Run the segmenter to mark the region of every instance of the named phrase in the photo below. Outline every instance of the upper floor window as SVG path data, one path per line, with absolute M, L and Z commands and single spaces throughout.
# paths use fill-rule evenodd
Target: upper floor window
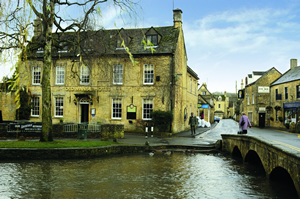
M 150 120 L 152 119 L 151 114 L 151 113 L 153 110 L 153 99 L 143 99 L 143 119 L 146 120 Z
M 58 84 L 63 85 L 64 83 L 64 75 L 65 69 L 64 71 L 64 66 L 57 66 L 56 69 L 56 84 Z
M 152 46 L 157 46 L 158 44 L 158 35 L 156 34 L 154 35 L 146 35 L 147 41 L 147 42 L 149 41 L 154 45 Z
M 278 89 L 276 89 L 275 92 L 275 96 L 276 100 L 281 100 L 282 98 L 281 99 L 281 94 L 278 94 Z
M 40 85 L 41 81 L 41 67 L 39 66 L 35 66 L 37 67 L 33 67 L 32 76 L 32 84 L 35 85 Z
M 252 94 L 252 104 L 254 104 L 254 94 Z
M 297 98 L 300 98 L 300 86 L 297 86 L 296 89 L 297 94 Z
M 113 68 L 113 83 L 116 84 L 123 84 L 123 65 L 114 65 Z
M 90 82 L 90 71 L 88 66 L 83 66 L 85 65 L 81 66 L 81 82 L 79 83 L 84 84 L 89 84 Z
M 120 99 L 113 99 L 112 102 L 112 119 L 121 119 L 122 117 L 122 100 Z
M 285 87 L 285 99 L 288 99 L 288 87 Z
M 68 49 L 67 42 L 63 42 L 59 43 L 59 46 L 58 53 L 64 53 L 68 52 Z
M 202 91 L 202 95 L 206 95 L 206 91 Z
M 192 78 L 190 78 L 190 91 L 192 94 Z
M 31 116 L 39 116 L 39 106 L 40 108 L 39 103 L 39 97 L 33 97 L 32 99 L 32 103 Z
M 249 103 L 250 99 L 249 101 L 249 95 L 247 95 L 247 105 L 249 105 L 250 101 Z
M 154 82 L 154 65 L 152 64 L 144 64 L 144 75 L 143 80 L 144 84 L 153 84 Z
M 56 97 L 55 100 L 55 116 L 58 117 L 63 117 L 63 103 L 64 105 L 63 101 L 63 97 Z
M 221 108 L 221 104 L 220 105 L 219 103 L 218 108 Z

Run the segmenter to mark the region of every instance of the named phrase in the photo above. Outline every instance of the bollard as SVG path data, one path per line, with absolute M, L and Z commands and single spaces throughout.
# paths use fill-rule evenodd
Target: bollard
M 148 138 L 147 134 L 148 130 L 148 123 L 146 123 L 145 132 L 145 138 L 147 139 Z
M 154 124 L 152 122 L 151 129 L 151 137 L 153 137 Z

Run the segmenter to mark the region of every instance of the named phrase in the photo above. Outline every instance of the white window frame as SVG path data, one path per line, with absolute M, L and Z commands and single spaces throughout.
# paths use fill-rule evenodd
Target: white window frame
M 147 42 L 147 44 L 149 40 L 153 45 L 154 46 L 158 46 L 158 35 L 156 34 L 148 34 L 150 35 L 146 35 Z M 156 43 L 154 42 L 154 38 L 156 38 Z
M 86 66 L 82 65 L 81 68 L 81 77 L 80 84 L 83 85 L 89 85 L 90 83 L 90 70 L 88 66 Z
M 121 64 L 117 65 L 114 65 L 113 68 L 113 84 L 115 84 L 122 85 L 123 83 L 123 65 Z
M 144 64 L 143 75 L 143 84 L 148 85 L 153 85 L 154 83 L 154 64 Z M 146 67 L 150 67 L 150 70 L 146 70 Z M 146 74 L 146 71 L 150 71 L 149 75 L 147 72 Z M 145 82 L 148 80 L 150 80 L 150 82 Z M 152 83 L 151 81 L 152 79 Z
M 247 95 L 247 104 L 248 106 L 250 102 L 249 101 L 249 95 Z
M 32 69 L 32 85 L 40 85 L 41 83 L 41 67 L 39 66 L 34 66 Z
M 31 101 L 32 101 L 32 106 L 33 106 L 31 110 L 31 116 L 35 117 L 39 117 L 39 107 L 40 109 L 39 97 L 33 97 Z
M 202 95 L 206 95 L 206 91 L 202 91 Z
M 191 94 L 192 92 L 192 78 L 190 78 L 190 84 Z
M 64 102 L 64 98 L 62 97 L 55 97 L 55 105 L 54 107 L 55 111 L 54 109 L 55 115 L 55 117 L 63 117 L 63 112 Z
M 112 99 L 112 119 L 122 119 L 122 99 L 120 98 L 116 98 Z M 114 105 L 120 105 L 120 107 L 116 106 Z
M 143 120 L 152 120 L 151 116 L 150 118 L 150 113 L 152 112 L 154 108 L 153 100 L 152 98 L 150 99 L 143 99 L 142 116 Z M 145 107 L 146 104 L 150 105 L 151 106 L 153 107 Z
M 250 122 L 253 122 L 253 112 L 251 111 L 249 112 L 248 113 L 248 118 Z
M 64 85 L 65 71 L 65 67 L 63 66 L 56 66 L 56 85 Z

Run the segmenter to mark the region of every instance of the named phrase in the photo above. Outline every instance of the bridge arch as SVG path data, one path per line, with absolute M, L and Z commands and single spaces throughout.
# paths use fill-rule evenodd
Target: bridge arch
M 286 178 L 289 179 L 288 176 L 290 177 L 297 192 L 299 199 L 300 197 L 300 155 L 298 151 L 292 150 L 285 146 L 279 145 L 263 139 L 263 138 L 246 135 L 226 134 L 222 134 L 222 150 L 229 153 L 240 153 L 243 158 L 244 162 L 253 161 L 259 164 L 259 160 L 260 161 L 266 173 L 266 177 L 270 179 L 276 179 L 280 173 L 285 173 Z

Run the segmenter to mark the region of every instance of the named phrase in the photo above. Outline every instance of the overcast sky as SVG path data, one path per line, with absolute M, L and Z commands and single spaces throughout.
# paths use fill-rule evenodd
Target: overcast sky
M 101 22 L 104 27 L 108 29 L 115 28 L 115 23 L 117 28 L 126 27 L 124 28 L 168 26 L 173 25 L 173 8 L 179 8 L 182 10 L 183 28 L 188 59 L 188 64 L 198 75 L 200 79 L 199 84 L 206 82 L 210 92 L 220 91 L 235 92 L 236 88 L 236 80 L 238 89 L 241 89 L 241 80 L 254 71 L 265 71 L 273 67 L 282 73 L 286 72 L 289 68 L 291 58 L 300 58 L 300 33 L 300 0 L 253 0 L 249 1 L 243 0 L 173 0 L 155 0 L 141 0 L 142 11 L 139 11 L 139 18 L 128 21 L 122 21 L 118 16 L 118 12 L 113 11 L 113 7 L 108 7 L 102 8 L 102 13 L 103 19 Z M 9 73 L 9 68 L 7 63 L 4 70 L 0 70 L 0 77 Z

